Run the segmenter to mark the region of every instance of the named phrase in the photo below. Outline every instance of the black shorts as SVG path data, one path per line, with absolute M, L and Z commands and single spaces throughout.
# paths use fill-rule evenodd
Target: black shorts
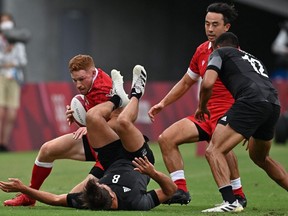
M 198 131 L 199 135 L 199 141 L 205 141 L 209 142 L 211 138 L 208 133 L 204 130 L 195 122 L 194 123 Z
M 247 139 L 252 136 L 257 139 L 266 140 L 271 140 L 274 136 L 274 129 L 280 114 L 280 106 L 267 102 L 254 102 L 240 101 L 236 101 L 232 106 L 227 112 L 218 122 L 220 124 L 225 125 L 229 124 L 230 127 L 242 135 Z
M 120 139 L 113 142 L 101 148 L 93 149 L 98 152 L 98 158 L 101 163 L 101 164 L 105 170 L 114 162 L 117 160 L 122 159 L 127 159 L 131 161 L 136 157 L 141 157 L 146 156 L 153 165 L 155 161 L 153 153 L 148 144 L 148 139 L 144 136 L 145 141 L 140 149 L 135 152 L 129 152 L 125 150 Z
M 83 144 L 86 160 L 87 161 L 96 161 L 97 155 L 96 157 L 96 152 L 94 150 L 90 145 L 86 135 L 85 134 L 82 138 Z

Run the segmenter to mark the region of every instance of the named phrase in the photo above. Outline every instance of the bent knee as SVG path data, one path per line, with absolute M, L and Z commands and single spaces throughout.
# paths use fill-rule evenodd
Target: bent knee
M 266 157 L 260 157 L 256 155 L 250 154 L 249 153 L 250 158 L 254 163 L 260 167 L 264 167 L 265 165 Z
M 117 119 L 116 130 L 121 133 L 121 132 L 125 131 L 124 132 L 128 130 L 128 129 L 133 123 L 126 118 L 121 115 L 119 115 Z
M 163 150 L 161 151 L 165 150 L 169 150 L 174 148 L 178 148 L 178 145 L 175 139 L 168 134 L 164 132 L 165 133 L 160 134 L 158 138 L 158 141 L 160 148 Z
M 53 146 L 49 140 L 48 142 L 44 143 L 41 147 L 38 154 L 37 158 L 40 159 L 42 160 L 40 161 L 45 161 L 45 159 L 47 159 L 51 158 L 53 154 L 53 149 L 55 149 L 51 146 Z
M 88 110 L 86 114 L 86 122 L 87 126 L 89 124 L 94 124 L 92 123 L 97 122 L 100 117 L 100 113 L 96 110 L 98 109 L 91 108 L 93 109 Z

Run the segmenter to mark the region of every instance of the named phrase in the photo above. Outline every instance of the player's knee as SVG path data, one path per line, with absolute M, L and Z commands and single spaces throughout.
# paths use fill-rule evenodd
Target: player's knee
M 265 165 L 265 159 L 266 161 L 265 157 L 260 157 L 257 155 L 253 154 L 249 154 L 251 160 L 258 166 L 263 168 Z
M 130 121 L 126 118 L 124 117 L 126 116 L 119 115 L 118 119 L 117 117 L 117 122 L 116 127 L 117 131 L 121 133 L 122 132 L 127 132 L 129 127 L 131 126 L 132 122 Z
M 211 158 L 215 157 L 216 150 L 214 150 L 216 149 L 212 147 L 214 146 L 208 146 L 205 151 L 205 156 L 207 160 L 211 159 Z
M 173 144 L 172 138 L 171 138 L 164 133 L 163 133 L 159 135 L 158 140 L 159 145 L 163 152 L 163 150 L 168 150 L 172 148 L 173 148 L 174 145 Z
M 50 144 L 50 142 L 45 142 L 47 143 L 44 143 L 41 147 L 39 151 L 38 158 L 41 158 L 43 161 L 43 159 L 51 157 L 51 151 L 53 151 L 53 149 Z
M 93 109 L 93 108 L 89 110 L 88 110 L 86 114 L 86 126 L 89 126 L 94 125 L 95 122 L 99 122 L 100 114 L 97 110 L 98 109 Z

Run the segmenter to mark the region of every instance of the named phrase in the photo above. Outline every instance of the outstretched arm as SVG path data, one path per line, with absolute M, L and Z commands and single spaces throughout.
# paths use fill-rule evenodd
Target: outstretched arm
M 135 167 L 137 167 L 134 169 L 138 171 L 141 173 L 145 174 L 149 176 L 160 185 L 160 189 L 156 189 L 155 191 L 157 195 L 160 202 L 161 203 L 162 203 L 172 197 L 172 195 L 176 192 L 177 188 L 176 184 L 172 181 L 170 177 L 161 172 L 156 170 L 154 166 L 150 163 L 146 156 L 145 155 L 144 159 L 139 157 L 140 158 L 136 158 L 132 161 Z
M 190 88 L 193 84 L 197 82 L 196 80 L 191 79 L 189 75 L 186 73 L 179 82 L 174 85 L 174 86 L 160 102 L 152 107 L 151 108 L 148 113 L 149 116 L 152 122 L 154 122 L 155 118 L 156 113 L 157 114 L 163 109 L 167 106 L 174 102 L 183 96 Z
M 67 206 L 67 202 L 66 200 L 67 194 L 58 195 L 43 191 L 33 189 L 23 184 L 19 179 L 15 178 L 11 178 L 7 179 L 9 180 L 8 182 L 0 181 L 0 189 L 3 191 L 8 193 L 13 192 L 20 192 L 27 195 L 33 199 L 34 199 L 46 204 L 56 206 Z

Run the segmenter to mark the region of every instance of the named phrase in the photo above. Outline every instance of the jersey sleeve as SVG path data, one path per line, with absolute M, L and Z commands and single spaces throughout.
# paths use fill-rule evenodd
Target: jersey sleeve
M 160 205 L 160 203 L 157 195 L 155 191 L 156 190 L 152 190 L 146 193 L 142 194 L 140 199 L 136 199 L 136 197 L 133 205 L 132 203 L 133 209 L 134 210 L 144 210 L 146 211 L 151 209 L 159 205 Z
M 191 60 L 188 68 L 186 73 L 188 74 L 190 78 L 196 81 L 199 79 L 200 75 L 198 65 L 198 54 L 197 54 L 198 52 L 196 51 Z
M 210 69 L 214 70 L 218 73 L 219 73 L 222 67 L 222 62 L 223 62 L 221 57 L 218 51 L 219 50 L 215 50 L 211 55 L 209 59 L 209 61 L 207 66 L 207 70 Z

